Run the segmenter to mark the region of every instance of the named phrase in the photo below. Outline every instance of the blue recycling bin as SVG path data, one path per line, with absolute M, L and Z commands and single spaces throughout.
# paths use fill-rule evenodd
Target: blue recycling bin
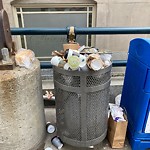
M 150 149 L 150 39 L 138 38 L 136 39 L 135 39 L 130 42 L 128 58 L 126 70 L 124 83 L 121 100 L 121 106 L 126 110 L 128 119 L 128 128 L 127 135 L 132 148 L 132 150 L 141 150 Z

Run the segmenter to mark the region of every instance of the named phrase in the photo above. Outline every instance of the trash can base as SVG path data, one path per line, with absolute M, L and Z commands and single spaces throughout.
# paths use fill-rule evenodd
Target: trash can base
M 61 139 L 63 142 L 72 146 L 79 147 L 88 147 L 92 145 L 93 146 L 98 144 L 104 140 L 107 134 L 107 131 L 105 131 L 101 136 L 95 139 L 87 141 L 79 141 L 68 138 L 64 136 L 61 136 Z

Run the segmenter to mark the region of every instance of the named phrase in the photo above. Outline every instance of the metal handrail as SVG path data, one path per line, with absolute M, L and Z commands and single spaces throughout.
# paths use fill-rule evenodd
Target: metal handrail
M 75 27 L 75 34 L 79 35 L 95 34 L 99 34 L 103 35 L 110 34 L 150 34 L 150 27 L 128 27 L 130 28 L 124 27 L 95 27 L 83 28 Z M 65 28 L 11 28 L 11 31 L 12 35 L 67 35 L 69 32 L 69 27 Z
M 150 27 L 95 27 L 83 28 L 75 27 L 75 33 L 76 35 L 80 35 L 99 34 L 104 35 L 121 34 L 150 34 Z M 65 28 L 11 28 L 11 31 L 12 35 L 68 35 L 70 28 L 71 27 L 67 27 Z M 112 63 L 113 67 L 117 67 L 126 66 L 127 61 L 125 60 L 113 60 Z M 42 70 L 43 68 L 47 69 L 48 68 L 52 68 L 52 66 L 50 62 L 41 62 L 41 66 Z

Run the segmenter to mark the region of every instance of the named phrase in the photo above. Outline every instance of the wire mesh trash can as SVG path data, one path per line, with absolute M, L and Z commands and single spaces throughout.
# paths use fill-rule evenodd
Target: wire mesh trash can
M 66 70 L 56 67 L 53 68 L 54 74 L 54 82 L 56 102 L 56 107 L 57 129 L 57 133 L 61 140 L 66 143 L 73 146 L 82 147 L 86 147 L 95 145 L 99 143 L 106 137 L 107 131 L 108 110 L 109 96 L 110 84 L 111 74 L 111 70 L 112 66 L 107 67 L 107 68 L 96 71 L 89 70 L 87 71 L 70 71 Z

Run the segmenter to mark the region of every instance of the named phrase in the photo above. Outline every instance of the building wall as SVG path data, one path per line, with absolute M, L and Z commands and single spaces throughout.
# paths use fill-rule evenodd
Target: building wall
M 143 27 L 150 26 L 150 21 L 149 17 L 150 13 L 150 1 L 148 0 L 102 0 L 98 0 L 97 3 L 97 24 L 95 24 L 99 27 Z M 129 42 L 132 39 L 136 37 L 149 37 L 149 35 L 118 35 L 100 36 L 98 35 L 96 39 L 96 42 L 98 47 L 102 45 L 104 48 L 113 50 L 114 51 L 119 51 L 123 52 L 128 50 Z
M 7 0 L 3 0 L 4 6 L 4 7 L 7 11 L 9 16 L 11 27 L 15 27 L 13 11 L 12 12 L 13 6 L 22 5 L 28 5 L 32 4 L 36 5 L 42 2 L 43 4 L 52 3 L 50 4 L 64 3 L 66 4 L 71 2 L 72 3 L 78 4 L 85 3 L 95 3 L 96 6 L 97 4 L 96 17 L 96 26 L 99 27 L 143 27 L 150 26 L 150 21 L 149 17 L 150 13 L 150 1 L 148 0 L 96 0 L 63 0 L 65 1 L 57 0 Z M 115 59 L 122 59 L 126 57 L 127 56 L 123 54 L 125 53 L 126 54 L 128 49 L 129 43 L 130 40 L 136 37 L 149 37 L 149 35 L 97 35 L 96 38 L 96 47 L 97 47 L 101 49 L 108 49 L 115 52 L 119 52 L 121 53 L 116 53 L 116 55 L 114 55 Z

